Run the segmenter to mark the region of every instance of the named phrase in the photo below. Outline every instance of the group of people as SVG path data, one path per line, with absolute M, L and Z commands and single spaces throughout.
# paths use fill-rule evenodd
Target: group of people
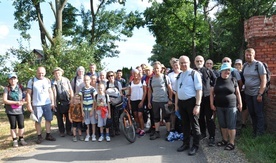
M 120 135 L 119 122 L 119 117 L 121 110 L 114 105 L 115 101 L 124 96 L 128 98 L 128 107 L 132 112 L 137 125 L 137 134 L 142 136 L 148 133 L 151 141 L 161 137 L 160 128 L 160 121 L 165 121 L 166 128 L 165 139 L 173 131 L 177 129 L 176 123 L 177 118 L 173 112 L 179 112 L 181 117 L 181 128 L 184 135 L 183 144 L 176 150 L 180 152 L 189 149 L 188 155 L 195 155 L 198 150 L 200 140 L 207 137 L 206 131 L 208 131 L 209 139 L 208 146 L 224 146 L 225 150 L 235 150 L 235 139 L 237 126 L 245 126 L 249 110 L 253 126 L 253 136 L 264 135 L 264 124 L 263 101 L 266 79 L 266 71 L 263 65 L 256 61 L 254 48 L 245 49 L 245 58 L 246 62 L 243 66 L 241 58 L 235 61 L 235 68 L 231 67 L 232 62 L 229 57 L 224 57 L 219 71 L 212 69 L 213 63 L 210 59 L 206 60 L 200 55 L 194 59 L 195 68 L 191 68 L 190 58 L 186 56 L 170 59 L 171 70 L 167 71 L 163 64 L 157 61 L 151 66 L 143 64 L 132 70 L 128 83 L 122 76 L 122 71 L 97 72 L 95 63 L 90 64 L 89 72 L 85 74 L 85 68 L 81 66 L 77 68 L 76 76 L 71 81 L 63 76 L 64 70 L 59 67 L 53 69 L 54 80 L 45 77 L 46 70 L 43 66 L 37 69 L 36 76 L 28 81 L 26 99 L 18 83 L 17 75 L 13 72 L 9 76 L 9 86 L 5 88 L 4 97 L 5 108 L 11 125 L 11 134 L 14 146 L 18 146 L 18 142 L 22 145 L 27 145 L 23 138 L 24 126 L 24 119 L 21 105 L 27 104 L 27 109 L 37 117 L 35 124 L 38 145 L 44 140 L 41 134 L 41 122 L 43 115 L 46 122 L 46 140 L 53 141 L 57 140 L 50 133 L 50 129 L 54 111 L 57 118 L 59 133 L 61 137 L 72 134 L 74 142 L 78 140 L 87 141 L 96 141 L 96 135 L 97 127 L 100 128 L 98 142 L 105 140 L 109 142 L 113 136 Z M 217 117 L 223 139 L 215 144 L 215 117 Z M 150 128 L 145 132 L 145 123 L 148 117 L 150 121 Z M 82 137 L 82 128 L 85 124 L 86 136 Z M 175 106 L 172 112 L 168 111 L 168 106 Z M 18 123 L 18 129 L 19 140 L 17 140 L 16 123 Z M 193 142 L 190 148 L 190 139 L 192 135 Z M 245 78 L 243 83 L 241 75 Z

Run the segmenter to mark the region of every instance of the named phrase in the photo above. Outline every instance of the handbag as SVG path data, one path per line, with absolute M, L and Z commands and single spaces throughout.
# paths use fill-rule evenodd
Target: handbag
M 175 105 L 173 104 L 167 105 L 169 104 L 165 104 L 165 110 L 166 114 L 171 114 L 175 112 Z

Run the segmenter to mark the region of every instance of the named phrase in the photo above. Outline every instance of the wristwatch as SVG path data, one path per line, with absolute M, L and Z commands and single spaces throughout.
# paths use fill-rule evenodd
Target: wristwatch
M 258 93 L 258 96 L 262 96 L 263 94 L 262 93 Z

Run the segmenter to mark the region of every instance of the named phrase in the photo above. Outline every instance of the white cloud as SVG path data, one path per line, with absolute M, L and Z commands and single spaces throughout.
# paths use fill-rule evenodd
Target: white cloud
M 6 37 L 9 33 L 9 29 L 7 25 L 0 25 L 0 39 L 2 39 Z

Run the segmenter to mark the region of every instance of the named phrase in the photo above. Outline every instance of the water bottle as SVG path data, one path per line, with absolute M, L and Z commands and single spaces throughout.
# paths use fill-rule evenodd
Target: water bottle
M 179 112 L 179 110 L 178 110 L 174 112 L 176 113 L 175 114 L 178 118 L 179 119 L 181 120 L 181 116 Z

